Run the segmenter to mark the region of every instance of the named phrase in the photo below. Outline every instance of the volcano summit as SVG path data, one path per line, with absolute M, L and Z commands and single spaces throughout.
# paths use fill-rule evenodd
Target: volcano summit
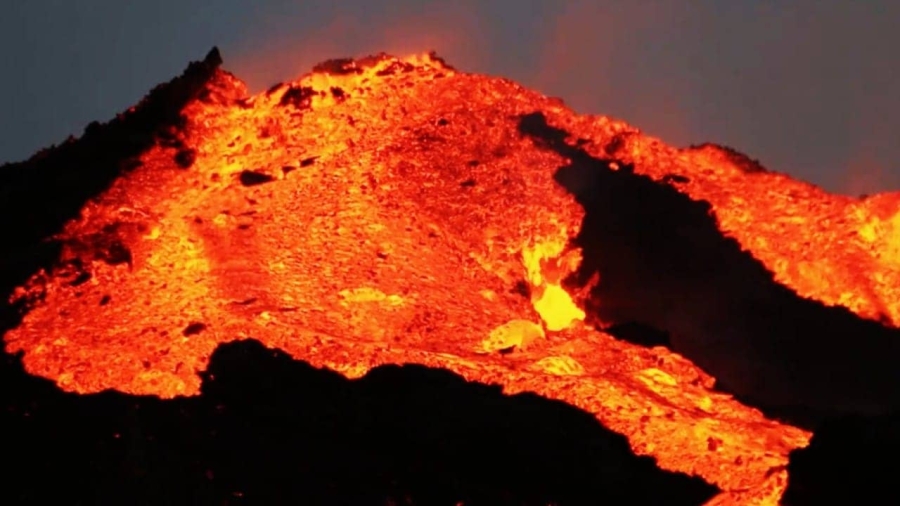
M 823 496 L 858 501 L 876 487 L 879 464 L 865 462 L 867 447 L 898 447 L 892 420 L 900 398 L 900 194 L 857 199 L 834 195 L 772 171 L 732 149 L 711 145 L 674 148 L 617 119 L 575 114 L 562 103 L 503 79 L 459 72 L 433 54 L 325 61 L 302 78 L 251 96 L 214 51 L 107 124 L 92 123 L 82 135 L 1 170 L 0 285 L 4 293 L 4 427 L 29 449 L 4 454 L 18 474 L 6 490 L 14 503 L 42 500 L 49 491 L 24 485 L 36 476 L 60 476 L 74 501 L 119 504 L 125 498 L 150 503 L 561 504 L 814 504 Z M 852 442 L 862 427 L 877 427 L 882 437 L 830 454 L 827 439 Z

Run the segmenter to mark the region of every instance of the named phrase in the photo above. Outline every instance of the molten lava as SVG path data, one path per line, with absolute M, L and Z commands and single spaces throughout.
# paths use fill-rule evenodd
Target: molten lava
M 548 330 L 559 331 L 568 328 L 573 322 L 584 320 L 586 314 L 575 303 L 567 292 L 562 288 L 561 283 L 564 277 L 574 272 L 581 262 L 580 252 L 574 250 L 562 255 L 567 243 L 567 237 L 563 236 L 555 241 L 536 244 L 532 247 L 522 247 L 522 259 L 527 272 L 527 280 L 531 285 L 532 295 L 531 299 L 535 309 L 543 320 Z
M 900 326 L 900 195 L 883 195 L 860 201 L 827 194 L 813 186 L 765 171 L 744 156 L 713 145 L 677 150 L 618 120 L 574 114 L 560 103 L 505 80 L 460 72 L 429 54 L 403 58 L 385 56 L 327 62 L 300 79 L 251 96 L 238 78 L 218 68 L 201 92 L 181 111 L 185 124 L 128 162 L 129 168 L 53 238 L 64 247 L 57 261 L 17 289 L 14 299 L 28 301 L 28 314 L 4 338 L 8 352 L 23 351 L 26 369 L 73 393 L 116 391 L 167 398 L 196 395 L 210 355 L 221 343 L 251 337 L 300 359 L 354 378 L 383 363 L 416 363 L 451 370 L 474 382 L 497 383 L 508 393 L 530 391 L 589 411 L 605 426 L 627 437 L 634 453 L 652 456 L 661 468 L 700 477 L 722 490 L 709 504 L 776 504 L 785 487 L 788 452 L 807 445 L 810 432 L 773 420 L 714 387 L 714 374 L 731 366 L 700 352 L 695 364 L 691 348 L 641 347 L 601 331 L 606 319 L 629 321 L 657 293 L 660 306 L 642 324 L 692 333 L 678 318 L 682 314 L 708 316 L 711 327 L 727 335 L 731 306 L 681 314 L 682 304 L 709 308 L 719 302 L 717 279 L 698 277 L 706 302 L 689 290 L 673 294 L 654 284 L 690 261 L 672 254 L 665 265 L 634 282 L 647 292 L 624 292 L 620 267 L 589 273 L 584 266 L 597 255 L 583 231 L 594 216 L 584 203 L 593 191 L 584 178 L 561 183 L 564 166 L 614 160 L 603 173 L 605 188 L 632 183 L 654 185 L 677 205 L 708 202 L 699 216 L 719 225 L 715 235 L 772 272 L 769 281 L 792 289 L 791 296 L 849 309 L 862 318 Z M 628 249 L 611 240 L 596 243 L 596 250 L 638 264 L 661 250 L 647 239 L 647 250 Z M 551 129 L 543 136 L 523 132 L 523 118 L 538 113 Z M 640 216 L 650 203 L 607 207 L 607 215 Z M 675 238 L 699 236 L 698 226 L 666 229 Z M 622 237 L 627 223 L 603 222 L 609 238 Z M 591 295 L 594 285 L 613 291 Z

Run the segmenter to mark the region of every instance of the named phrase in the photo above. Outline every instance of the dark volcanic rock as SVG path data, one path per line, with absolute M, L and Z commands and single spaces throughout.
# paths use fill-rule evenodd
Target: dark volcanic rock
M 890 416 L 840 418 L 827 421 L 815 433 L 808 448 L 792 451 L 789 467 L 789 485 L 782 499 L 783 506 L 801 506 L 827 504 L 900 504 L 900 489 L 897 485 L 897 477 L 900 473 L 900 464 L 897 459 L 900 454 L 900 415 L 895 414 Z
M 176 131 L 185 123 L 180 111 L 189 102 L 198 96 L 223 62 L 217 48 L 213 48 L 202 61 L 191 63 L 182 75 L 156 87 L 134 108 L 105 124 L 92 123 L 80 139 L 67 141 L 61 145 L 42 150 L 25 162 L 3 165 L 0 169 L 0 216 L 6 217 L 0 221 L 0 292 L 4 296 L 41 266 L 47 266 L 58 255 L 58 248 L 41 242 L 58 232 L 66 221 L 76 216 L 87 200 L 105 190 L 128 167 L 121 162 L 135 157 L 153 145 L 161 133 Z
M 260 171 L 245 170 L 240 173 L 239 178 L 240 183 L 244 186 L 255 186 L 273 181 L 276 179 L 272 176 Z
M 252 340 L 222 345 L 213 356 L 199 397 L 165 401 L 110 392 L 83 396 L 63 393 L 50 382 L 26 374 L 17 358 L 5 354 L 0 363 L 0 414 L 5 482 L 0 498 L 4 504 L 53 503 L 61 492 L 74 504 L 432 504 L 641 504 L 700 505 L 718 491 L 701 480 L 659 470 L 651 458 L 634 456 L 624 437 L 602 427 L 593 416 L 564 404 L 531 395 L 504 396 L 494 387 L 470 383 L 451 373 L 418 366 L 383 366 L 356 380 L 315 368 Z
M 877 414 L 900 407 L 900 371 L 894 365 L 900 331 L 858 316 L 843 307 L 830 306 L 798 296 L 793 290 L 775 281 L 767 267 L 732 238 L 722 234 L 707 202 L 693 200 L 675 188 L 627 170 L 615 160 L 596 157 L 566 142 L 568 132 L 550 125 L 540 112 L 523 116 L 519 130 L 569 161 L 555 174 L 556 180 L 582 203 L 586 212 L 577 241 L 586 258 L 569 282 L 580 291 L 596 275 L 603 281 L 592 288 L 584 304 L 593 321 L 633 324 L 666 331 L 668 346 L 715 376 L 719 388 L 781 419 L 812 428 L 828 416 L 852 413 Z M 646 332 L 631 341 L 645 346 Z M 846 336 L 854 336 L 852 343 L 846 342 Z

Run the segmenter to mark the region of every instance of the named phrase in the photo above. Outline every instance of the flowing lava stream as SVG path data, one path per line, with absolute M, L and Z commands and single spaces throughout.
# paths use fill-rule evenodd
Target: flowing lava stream
M 10 298 L 24 309 L 21 322 L 3 335 L 7 353 L 21 352 L 28 373 L 51 380 L 65 392 L 87 395 L 110 391 L 182 402 L 212 394 L 227 371 L 216 373 L 216 358 L 244 354 L 283 352 L 298 361 L 360 381 L 373 381 L 370 371 L 386 364 L 415 364 L 449 371 L 474 384 L 499 385 L 505 395 L 530 392 L 591 414 L 602 427 L 627 439 L 628 452 L 652 458 L 654 472 L 683 478 L 706 504 L 777 504 L 787 485 L 788 453 L 809 444 L 811 432 L 777 420 L 715 387 L 717 379 L 739 398 L 759 400 L 759 406 L 781 408 L 806 398 L 813 409 L 870 412 L 895 399 L 888 391 L 856 396 L 869 383 L 844 383 L 823 393 L 770 362 L 770 356 L 749 344 L 762 335 L 783 339 L 780 350 L 805 367 L 793 351 L 810 347 L 777 323 L 779 309 L 839 328 L 862 329 L 861 346 L 886 360 L 896 357 L 895 328 L 900 318 L 900 215 L 897 194 L 859 200 L 829 195 L 814 187 L 765 170 L 736 152 L 708 145 L 684 149 L 671 148 L 618 120 L 575 115 L 560 103 L 505 80 L 458 72 L 432 54 L 329 61 L 299 80 L 250 97 L 241 80 L 218 68 L 216 52 L 157 94 L 156 99 L 185 102 L 148 147 L 115 161 L 117 175 L 51 237 L 55 252 Z M 672 332 L 671 344 L 644 346 L 613 336 L 620 323 Z M 122 123 L 158 106 L 152 96 L 119 117 Z M 730 356 L 711 335 L 738 343 Z M 892 390 L 895 376 L 876 377 Z M 44 219 L 29 210 L 23 221 Z M 233 340 L 251 348 L 226 348 Z

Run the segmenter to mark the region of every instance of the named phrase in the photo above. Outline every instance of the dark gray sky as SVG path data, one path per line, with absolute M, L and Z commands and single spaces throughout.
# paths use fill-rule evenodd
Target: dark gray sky
M 201 58 L 214 44 L 221 48 L 226 67 L 259 91 L 278 81 L 295 78 L 323 59 L 384 51 L 402 54 L 434 49 L 458 69 L 505 76 L 550 95 L 558 96 L 577 111 L 616 116 L 670 143 L 681 146 L 708 141 L 729 145 L 761 161 L 764 165 L 837 191 L 853 194 L 900 189 L 900 4 L 895 0 L 671 0 L 416 0 L 152 0 L 21 0 L 0 10 L 0 162 L 24 160 L 37 149 L 79 134 L 91 120 L 106 120 L 139 100 L 151 87 L 180 73 L 189 61 Z

